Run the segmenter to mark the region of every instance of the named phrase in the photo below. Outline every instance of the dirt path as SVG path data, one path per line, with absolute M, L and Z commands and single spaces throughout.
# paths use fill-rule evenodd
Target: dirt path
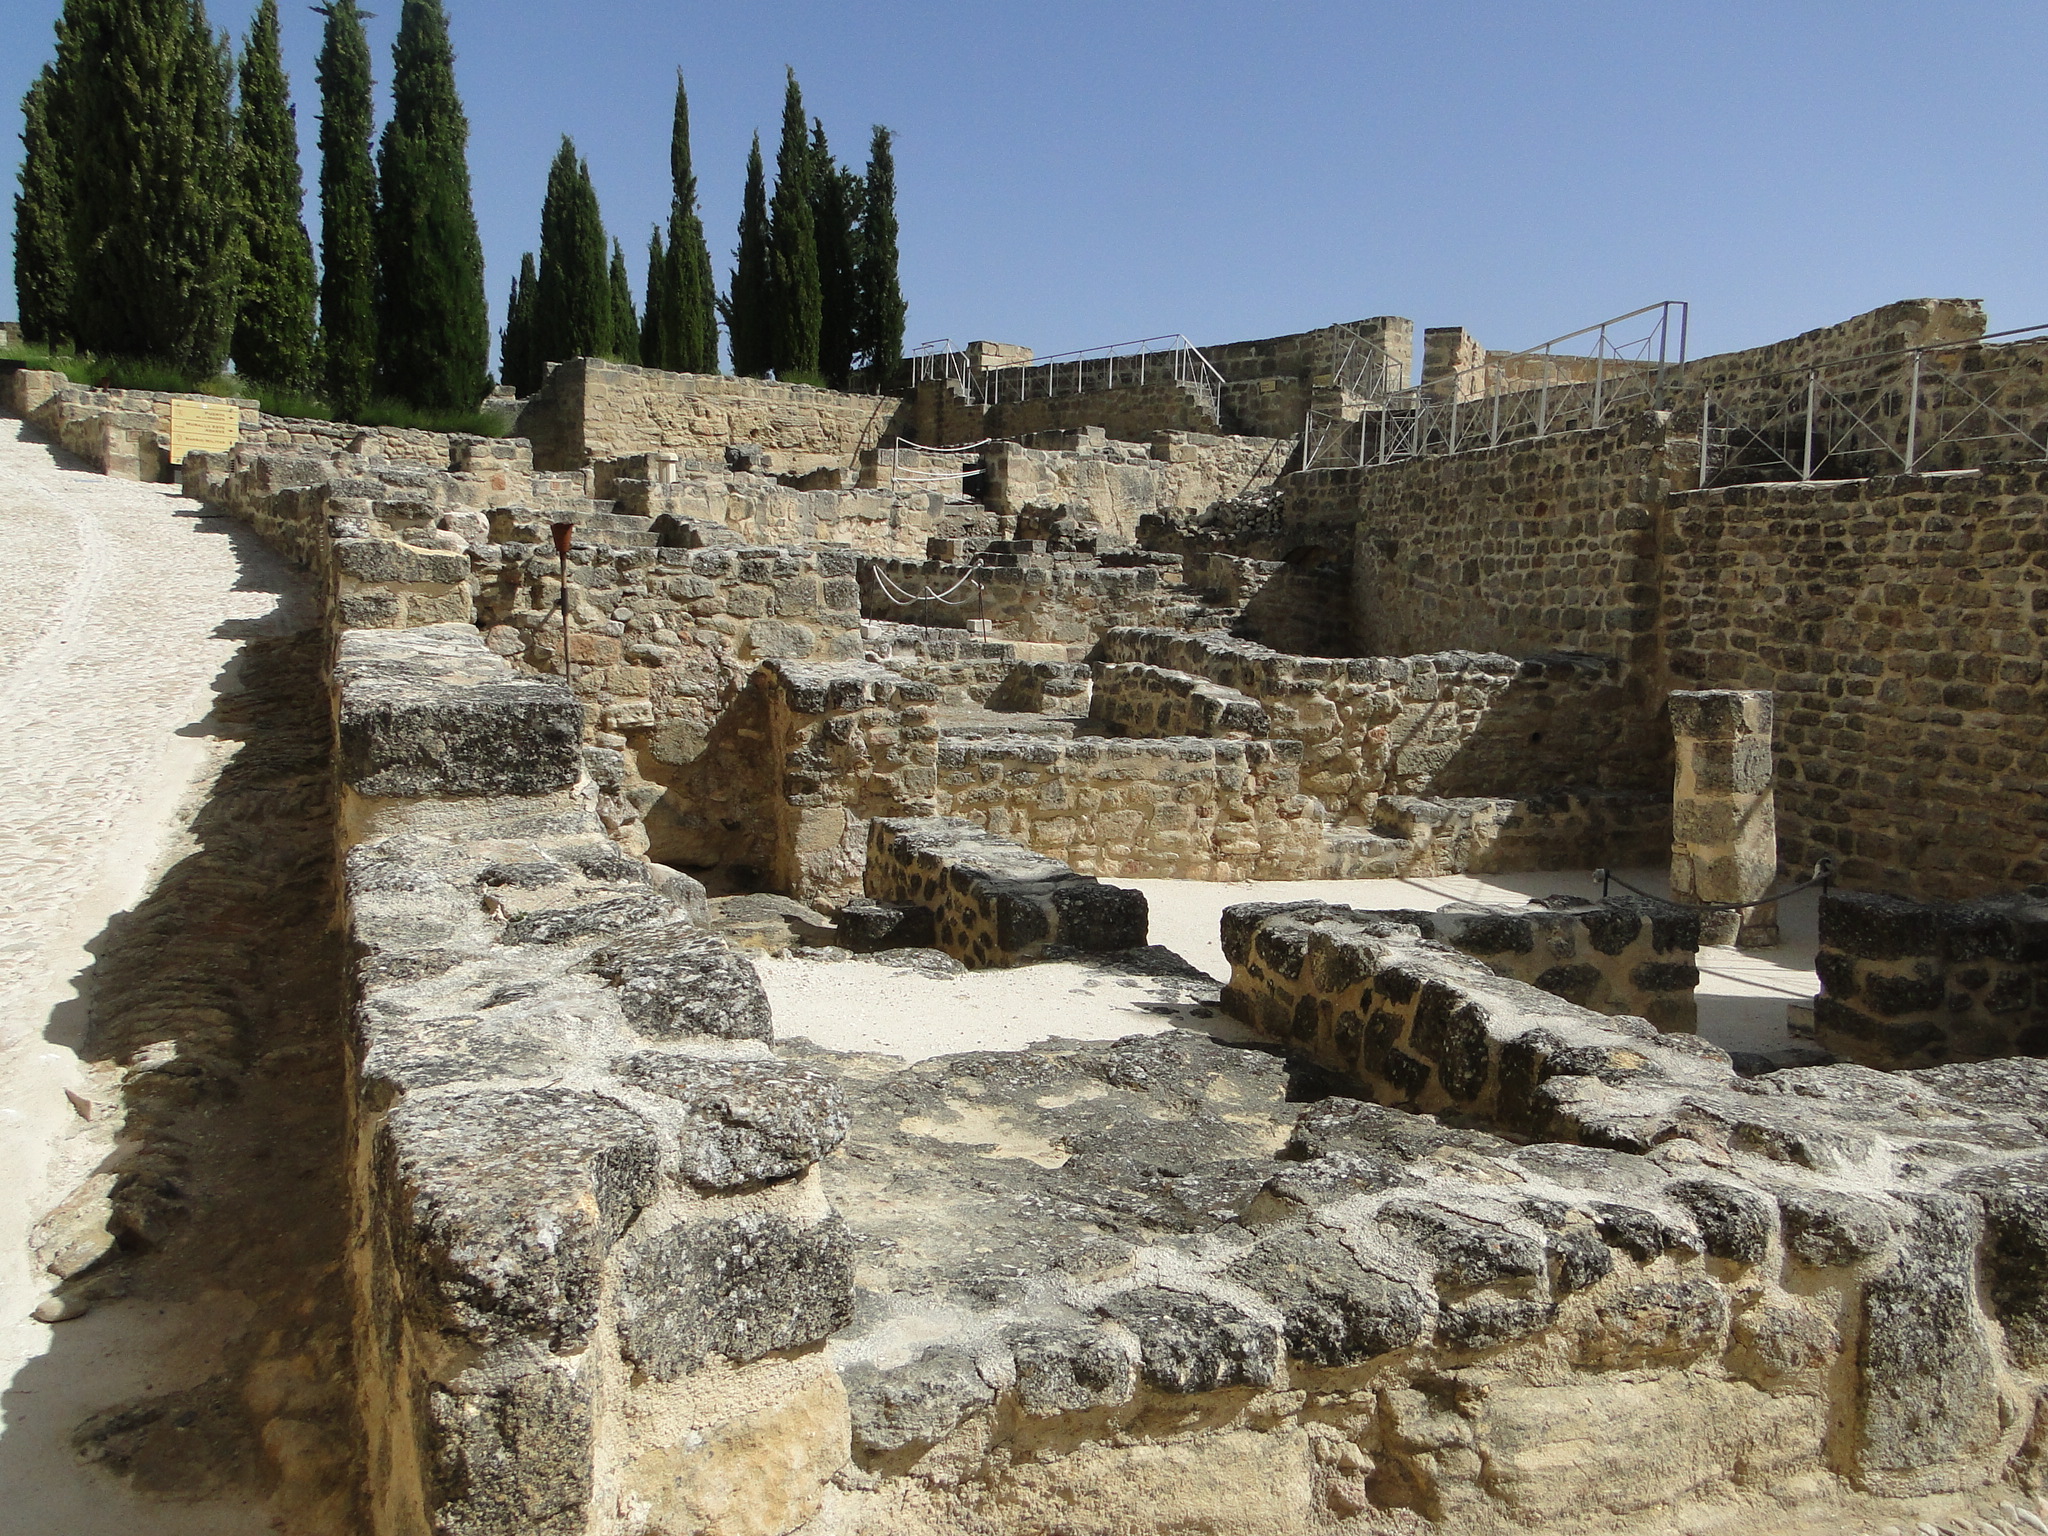
M 336 1267 L 340 1258 L 338 952 L 332 936 L 322 708 L 308 604 L 288 571 L 241 529 L 171 492 L 88 474 L 0 419 L 0 536 L 13 556 L 8 615 L 0 636 L 0 1188 L 0 1532 L 151 1536 L 333 1529 L 345 1523 L 349 1424 Z M 82 1315 L 51 1325 L 29 1315 L 48 1299 Z

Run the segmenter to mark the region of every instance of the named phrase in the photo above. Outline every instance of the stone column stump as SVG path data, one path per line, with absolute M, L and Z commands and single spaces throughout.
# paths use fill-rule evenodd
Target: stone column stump
M 1773 696 L 1769 691 L 1711 690 L 1672 692 L 1668 701 L 1676 743 L 1671 884 L 1674 899 L 1683 903 L 1750 902 L 1768 893 L 1777 871 L 1777 846 L 1773 793 Z M 1741 912 L 1710 912 L 1703 917 L 1701 944 L 1758 948 L 1776 947 L 1780 939 L 1774 903 Z

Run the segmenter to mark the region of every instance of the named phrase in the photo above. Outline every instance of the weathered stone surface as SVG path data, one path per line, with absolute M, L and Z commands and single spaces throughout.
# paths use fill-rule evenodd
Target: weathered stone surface
M 1010 1340 L 1015 1362 L 1017 1400 L 1027 1414 L 1048 1416 L 1123 1403 L 1131 1398 L 1136 1382 L 1136 1367 L 1121 1343 L 1100 1328 L 1077 1322 L 1062 1326 L 1035 1326 L 1018 1331 Z
M 1292 1357 L 1321 1366 L 1355 1365 L 1413 1344 L 1429 1326 L 1431 1305 L 1412 1285 L 1365 1268 L 1349 1250 L 1325 1233 L 1296 1228 L 1270 1237 L 1226 1272 L 1273 1304 L 1283 1315 L 1287 1351 Z
M 941 1346 L 928 1350 L 912 1363 L 884 1371 L 866 1363 L 849 1368 L 845 1375 L 856 1452 L 871 1457 L 927 1446 L 947 1437 L 969 1413 L 993 1403 L 995 1392 L 981 1377 L 971 1356 Z
M 356 794 L 379 798 L 537 794 L 575 784 L 580 776 L 581 709 L 569 691 L 549 682 L 516 676 L 503 660 L 488 653 L 473 626 L 449 624 L 398 631 L 351 630 L 342 637 L 334 669 L 341 696 L 338 722 L 341 777 Z
M 574 1536 L 584 1530 L 593 1484 L 594 1414 L 589 1380 L 560 1367 L 526 1363 L 466 1370 L 452 1385 L 432 1388 L 427 1406 L 436 1456 L 428 1472 L 434 1529 L 452 1536 Z
M 1705 1241 L 1706 1251 L 1712 1256 L 1748 1264 L 1760 1264 L 1768 1252 L 1775 1221 L 1771 1201 L 1756 1192 L 1718 1179 L 1690 1179 L 1677 1181 L 1667 1187 L 1667 1194 L 1693 1216 Z
M 675 906 L 664 897 L 649 892 L 641 895 L 616 897 L 564 908 L 553 908 L 522 914 L 508 921 L 502 934 L 503 942 L 512 945 L 540 944 L 547 945 L 569 944 L 582 940 L 672 918 L 675 914 Z
M 719 935 L 683 925 L 667 924 L 621 936 L 594 953 L 587 962 L 591 970 L 619 988 L 619 1002 L 629 1024 L 642 1034 L 658 1039 L 704 1036 L 727 1039 L 769 1040 L 773 1033 L 769 1002 L 754 967 Z
M 1143 1287 L 1115 1296 L 1101 1306 L 1105 1315 L 1127 1327 L 1139 1342 L 1141 1375 L 1148 1384 L 1171 1393 L 1199 1393 L 1240 1386 L 1264 1387 L 1275 1381 L 1281 1343 L 1277 1330 L 1225 1303 L 1155 1287 Z
M 621 1348 L 628 1360 L 655 1380 L 673 1380 L 701 1366 L 713 1354 L 737 1364 L 817 1341 L 847 1323 L 852 1309 L 852 1252 L 846 1229 L 836 1216 L 802 1229 L 780 1215 L 753 1212 L 688 1221 L 632 1245 L 619 1261 L 619 1324 Z
M 533 1333 L 558 1349 L 579 1348 L 595 1325 L 603 1265 L 611 1247 L 655 1192 L 658 1148 L 651 1128 L 624 1106 L 595 1094 L 562 1088 L 527 1088 L 504 1092 L 480 1090 L 439 1098 L 409 1098 L 393 1111 L 383 1133 L 383 1154 L 406 1241 L 444 1327 L 483 1341 Z
M 708 1059 L 648 1051 L 615 1062 L 612 1071 L 625 1083 L 676 1102 L 680 1109 L 680 1171 L 687 1181 L 705 1190 L 724 1190 L 791 1178 L 809 1168 L 844 1141 L 849 1119 L 836 1082 L 820 1073 L 779 1061 Z
M 856 954 L 904 948 L 931 948 L 934 942 L 933 914 L 930 909 L 914 902 L 892 901 L 887 903 L 862 896 L 846 903 L 838 913 L 838 930 L 843 943 Z
M 1377 1214 L 1378 1223 L 1388 1232 L 1424 1251 L 1433 1261 L 1439 1283 L 1456 1287 L 1484 1286 L 1506 1277 L 1527 1277 L 1545 1272 L 1543 1245 L 1539 1237 L 1500 1223 L 1475 1217 L 1454 1209 L 1402 1198 L 1382 1205 Z

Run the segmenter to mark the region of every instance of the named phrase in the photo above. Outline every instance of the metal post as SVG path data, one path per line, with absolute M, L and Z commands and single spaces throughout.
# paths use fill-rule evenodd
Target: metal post
M 1807 397 L 1806 422 L 1801 481 L 1812 480 L 1815 424 L 1818 384 L 1817 370 L 1810 370 Z
M 1492 397 L 1492 416 L 1489 446 L 1498 446 L 1500 439 L 1500 419 L 1502 399 L 1502 394 L 1496 390 Z
M 1602 424 L 1602 416 L 1604 393 L 1604 369 L 1606 342 L 1606 330 L 1604 324 L 1600 329 L 1596 345 L 1596 372 L 1593 402 L 1593 423 L 1596 427 Z
M 1921 385 L 1923 354 L 1916 350 L 1914 354 L 1912 377 L 1908 406 L 1908 426 L 1905 459 L 1905 471 L 1912 474 L 1917 456 L 1917 411 Z
M 570 614 L 568 556 L 572 545 L 574 524 L 567 522 L 551 523 L 553 542 L 558 555 L 558 572 L 563 642 L 563 665 L 565 685 L 573 691 L 573 681 L 570 648 Z
M 1705 489 L 1709 478 L 1709 455 L 1711 408 L 1711 392 L 1703 395 L 1701 413 L 1698 488 Z

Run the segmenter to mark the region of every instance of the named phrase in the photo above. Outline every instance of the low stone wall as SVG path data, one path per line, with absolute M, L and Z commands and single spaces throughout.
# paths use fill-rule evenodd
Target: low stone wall
M 818 1185 L 816 1163 L 844 1137 L 847 1117 L 831 1081 L 771 1055 L 768 1004 L 748 963 L 685 917 L 688 893 L 605 838 L 581 756 L 577 706 L 564 688 L 513 675 L 467 625 L 343 636 L 336 671 L 350 928 L 359 956 L 354 1060 L 356 1367 L 370 1456 L 370 1528 L 384 1536 L 433 1531 L 569 1536 L 626 1507 L 658 1529 L 709 1529 L 741 1494 L 789 1528 L 816 1507 L 823 1476 L 846 1458 L 844 1391 L 813 1345 L 851 1318 L 851 1244 Z M 775 1445 L 780 1475 L 758 1486 L 763 1443 Z
M 1814 1010 L 1816 1037 L 1821 1046 L 1849 1060 L 1880 1068 L 1910 1068 L 2048 1054 L 2048 888 L 2038 887 L 2025 896 L 1971 902 L 1922 904 L 1879 894 L 1830 890 L 1822 894 L 1816 967 L 1823 987 Z
M 965 818 L 1091 875 L 1218 880 L 1319 878 L 1323 863 L 1324 812 L 1319 802 L 1299 790 L 1301 748 L 1292 741 L 1228 741 L 1193 738 L 1049 739 L 1030 735 L 972 739 L 947 736 L 937 746 L 936 811 Z
M 870 618 L 934 625 L 959 625 L 985 618 L 993 637 L 1024 642 L 1092 646 L 1108 631 L 1121 625 L 1167 623 L 1200 606 L 1170 588 L 1157 566 L 1112 567 L 1071 559 L 1017 557 L 1027 563 L 1008 565 L 961 565 L 943 562 L 878 559 L 863 560 L 861 567 L 862 613 Z M 944 597 L 944 602 L 923 598 L 926 591 Z
M 172 402 L 180 400 L 236 408 L 245 438 L 259 427 L 258 402 L 252 399 L 231 399 L 217 396 L 78 386 L 58 372 L 22 369 L 9 375 L 9 409 L 45 432 L 64 449 L 109 476 L 153 482 L 173 478 L 168 446 Z
M 1896 1494 L 1996 1485 L 2037 1425 L 2030 1406 L 2040 1400 L 2048 1299 L 2048 1190 L 2038 1173 L 2048 1141 L 2036 1118 L 2042 1076 L 2032 1062 L 1953 1068 L 1886 1078 L 1855 1067 L 1803 1068 L 1740 1083 L 1723 1053 L 1687 1035 L 1659 1035 L 1645 1022 L 1603 1018 L 1422 941 L 1414 929 L 1336 907 L 1253 905 L 1226 912 L 1227 1006 L 1269 1038 L 1342 1074 L 1379 1102 L 1478 1117 L 1503 1130 L 1575 1146 L 1535 1146 L 1507 1156 L 1527 1163 L 1512 1187 L 1531 1213 L 1558 1199 L 1551 1233 L 1565 1234 L 1581 1201 L 1606 1274 L 1628 1267 L 1604 1253 L 1609 1245 L 1675 1262 L 1663 1282 L 1677 1308 L 1651 1326 L 1664 1345 L 1689 1333 L 1677 1355 L 1729 1383 L 1756 1383 L 1803 1426 L 1782 1450 L 1777 1486 L 1844 1473 L 1861 1489 Z M 1541 1259 L 1502 1270 L 1499 1225 L 1404 1210 L 1404 1196 L 1389 1193 L 1378 1222 L 1438 1254 L 1470 1284 L 1546 1273 Z M 1540 1329 L 1559 1314 L 1552 1298 L 1524 1311 L 1503 1298 L 1486 1304 L 1488 1315 Z M 1614 1342 L 1633 1336 L 1629 1304 L 1601 1308 Z
M 921 557 L 931 538 L 951 533 L 980 516 L 980 509 L 931 489 L 798 489 L 757 473 L 728 472 L 697 461 L 688 461 L 671 481 L 605 472 L 614 469 L 645 470 L 647 454 L 599 463 L 596 493 L 616 498 L 618 512 L 656 518 L 665 516 L 702 522 L 732 530 L 744 542 L 759 545 L 819 542 L 842 543 L 866 553 Z
M 628 454 L 669 451 L 722 461 L 727 445 L 751 443 L 787 455 L 794 466 L 853 465 L 860 451 L 884 440 L 902 402 L 889 396 L 857 395 L 761 379 L 669 372 L 584 358 L 565 361 L 550 369 L 538 393 L 522 408 L 515 431 L 534 442 L 535 462 L 544 469 L 569 469 Z
M 1325 878 L 1437 877 L 1458 874 L 1657 866 L 1667 861 L 1672 839 L 1672 806 L 1669 794 L 1568 788 L 1522 798 L 1383 796 L 1377 803 L 1370 829 L 1335 825 L 1327 831 Z
M 993 442 L 982 449 L 974 490 L 994 512 L 1013 516 L 1029 508 L 1069 507 L 1120 542 L 1136 541 L 1141 518 L 1164 511 L 1201 512 L 1216 502 L 1270 486 L 1286 466 L 1291 441 L 1180 430 L 1154 432 L 1145 443 L 1115 441 L 1099 426 L 1072 431 L 1031 434 L 1019 442 Z
M 1667 1032 L 1696 1032 L 1700 917 L 1666 905 L 1623 895 L 1597 902 L 1557 896 L 1523 907 L 1452 905 L 1434 911 L 1398 910 L 1358 911 L 1361 922 L 1412 925 L 1423 939 L 1442 943 L 1485 964 L 1494 974 L 1520 981 L 1598 1014 L 1639 1016 Z
M 880 901 L 914 904 L 932 913 L 932 943 L 972 968 L 1004 967 L 1039 958 L 1053 948 L 1098 953 L 1142 947 L 1147 941 L 1148 907 L 1142 893 L 1107 885 L 1075 872 L 1063 863 L 990 834 L 969 820 L 942 818 L 872 820 L 864 881 L 867 895 Z
M 1231 738 L 1267 737 L 1272 725 L 1264 708 L 1246 695 L 1194 675 L 1136 663 L 1102 663 L 1094 680 L 1089 716 L 1121 735 L 1148 737 L 1181 736 Z
M 1105 635 L 1097 655 L 1103 662 L 1143 664 L 1202 676 L 1253 698 L 1269 713 L 1274 735 L 1303 743 L 1302 790 L 1324 801 L 1338 820 L 1369 825 L 1379 796 L 1398 793 L 1423 793 L 1479 729 L 1486 715 L 1520 669 L 1509 657 L 1456 652 L 1405 658 L 1320 658 L 1291 655 L 1227 636 L 1163 629 L 1117 628 Z

